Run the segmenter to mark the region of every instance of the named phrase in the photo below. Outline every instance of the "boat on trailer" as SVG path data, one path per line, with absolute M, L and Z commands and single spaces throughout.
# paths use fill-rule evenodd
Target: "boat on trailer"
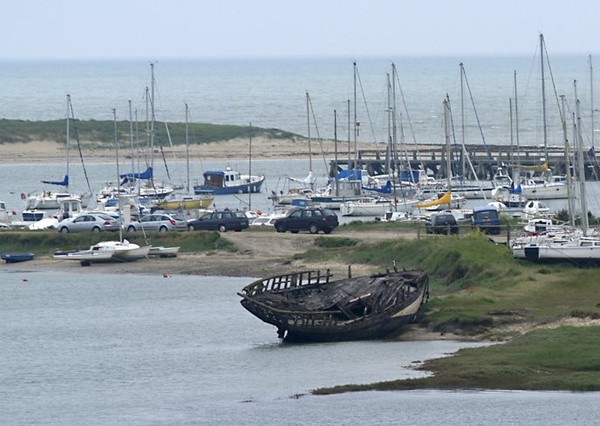
M 263 321 L 276 327 L 278 336 L 287 341 L 317 342 L 359 340 L 383 338 L 399 331 L 407 324 L 414 321 L 423 304 L 429 300 L 428 273 L 420 270 L 396 270 L 367 276 L 353 277 L 349 268 L 348 277 L 335 280 L 329 270 L 324 273 L 317 271 L 296 272 L 257 280 L 245 287 L 238 295 L 242 297 L 241 303 L 244 308 Z

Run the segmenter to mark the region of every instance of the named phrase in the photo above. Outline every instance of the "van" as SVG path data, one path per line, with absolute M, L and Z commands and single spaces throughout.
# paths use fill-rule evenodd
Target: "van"
M 473 209 L 473 213 L 471 219 L 471 224 L 473 229 L 479 229 L 483 232 L 489 234 L 500 234 L 500 221 L 498 211 L 495 207 L 489 206 L 481 206 Z

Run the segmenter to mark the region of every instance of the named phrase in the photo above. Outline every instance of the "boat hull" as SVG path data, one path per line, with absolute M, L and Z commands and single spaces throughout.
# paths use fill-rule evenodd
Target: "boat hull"
M 17 263 L 31 260 L 35 257 L 33 253 L 7 253 L 5 254 L 0 255 L 0 258 L 6 262 L 7 263 Z
M 277 327 L 279 337 L 287 341 L 302 342 L 322 342 L 379 339 L 398 332 L 407 324 L 413 321 L 428 298 L 428 275 L 420 271 L 402 271 L 333 281 L 328 273 L 323 275 L 318 270 L 267 278 L 256 281 L 243 289 L 241 305 L 262 321 Z
M 211 193 L 215 195 L 225 195 L 238 194 L 253 193 L 257 193 L 261 192 L 261 187 L 264 179 L 259 181 L 237 185 L 225 186 L 221 187 L 203 186 L 205 185 L 198 186 L 194 186 L 194 193 L 199 195 L 202 194 Z

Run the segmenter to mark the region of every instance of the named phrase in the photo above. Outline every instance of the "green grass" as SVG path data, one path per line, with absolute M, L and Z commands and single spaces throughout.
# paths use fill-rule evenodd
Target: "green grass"
M 431 371 L 435 374 L 425 378 L 389 381 L 368 385 L 350 385 L 316 390 L 315 394 L 326 394 L 353 391 L 378 390 L 405 390 L 429 388 L 442 389 L 497 389 L 553 391 L 568 389 L 574 391 L 600 391 L 600 355 L 598 349 L 600 342 L 600 327 L 596 326 L 581 327 L 564 326 L 556 329 L 540 329 L 517 337 L 506 343 L 477 348 L 461 349 L 455 356 L 426 361 L 419 369 Z
M 59 250 L 86 249 L 101 240 L 112 240 L 120 238 L 117 233 L 102 233 L 98 234 L 86 233 L 76 233 L 64 234 L 53 231 L 37 231 L 35 232 L 1 232 L 0 237 L 0 252 L 31 252 L 37 255 L 50 255 Z M 215 250 L 234 251 L 235 247 L 230 241 L 224 238 L 217 232 L 198 231 L 181 233 L 148 233 L 145 239 L 141 233 L 125 233 L 123 237 L 131 242 L 143 245 L 147 244 L 169 246 L 179 246 L 181 252 L 205 252 Z
M 0 119 L 0 144 L 32 141 L 39 140 L 66 143 L 66 120 L 35 121 Z M 222 141 L 239 138 L 247 139 L 251 136 L 262 136 L 273 139 L 296 139 L 301 137 L 292 133 L 276 129 L 265 129 L 247 126 L 221 125 L 202 123 L 188 123 L 190 144 L 199 144 Z M 70 130 L 72 141 L 78 140 L 84 145 L 91 145 L 95 147 L 112 146 L 115 138 L 113 121 L 83 120 L 71 120 Z M 171 142 L 175 145 L 185 144 L 185 123 L 172 122 L 168 123 Z M 130 127 L 129 122 L 119 121 L 117 125 L 117 133 L 120 140 L 126 141 L 130 139 L 129 131 Z M 166 146 L 170 144 L 164 125 L 157 126 L 156 144 Z M 145 122 L 138 126 L 145 131 Z

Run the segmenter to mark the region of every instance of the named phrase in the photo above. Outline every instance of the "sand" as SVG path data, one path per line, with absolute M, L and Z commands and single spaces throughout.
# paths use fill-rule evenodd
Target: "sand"
M 309 154 L 308 144 L 306 140 L 284 139 L 273 139 L 262 137 L 253 138 L 250 152 L 250 144 L 248 139 L 236 139 L 199 145 L 190 146 L 190 159 L 206 159 L 210 160 L 235 159 L 246 159 L 251 154 L 253 159 L 304 158 L 308 158 Z M 64 145 L 53 141 L 33 141 L 26 143 L 8 143 L 0 144 L 0 162 L 5 163 L 25 163 L 60 162 L 64 161 L 66 155 Z M 116 149 L 99 149 L 89 148 L 90 144 L 83 143 L 82 153 L 86 162 L 115 162 Z M 334 158 L 335 148 L 333 141 L 312 142 L 311 147 L 311 156 Z M 184 144 L 172 147 L 163 147 L 166 158 L 176 158 L 182 160 L 186 158 L 186 148 Z M 123 143 L 120 147 L 120 155 L 124 157 L 131 156 L 127 144 Z M 70 156 L 78 156 L 77 152 L 72 152 Z

